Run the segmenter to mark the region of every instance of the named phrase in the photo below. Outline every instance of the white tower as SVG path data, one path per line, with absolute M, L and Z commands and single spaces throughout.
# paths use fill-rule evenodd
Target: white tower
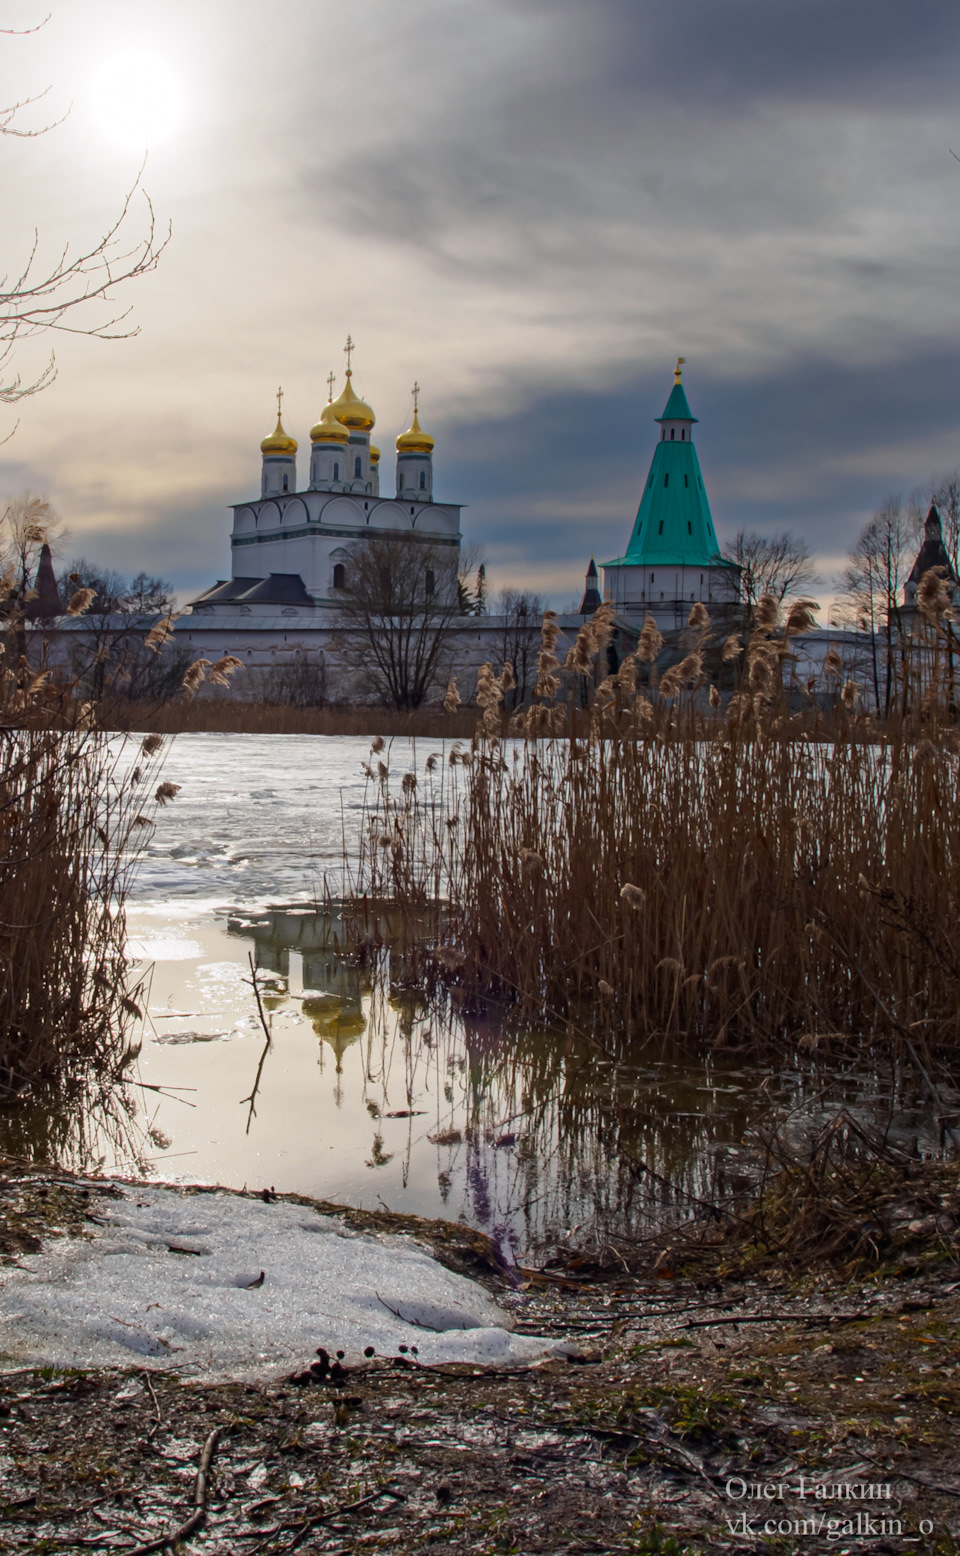
M 432 436 L 420 427 L 418 418 L 419 384 L 415 382 L 413 386 L 414 413 L 411 427 L 396 438 L 397 460 L 397 498 L 406 501 L 432 502 L 432 453 L 435 442 Z
M 332 394 L 335 375 L 331 372 L 328 381 L 330 399 L 310 433 L 311 446 L 310 488 L 314 490 L 340 489 L 347 484 L 349 431 L 337 420 Z
M 362 495 L 374 495 L 375 479 L 371 472 L 370 434 L 375 424 L 375 415 L 371 407 L 357 395 L 352 386 L 351 356 L 355 346 L 349 334 L 344 350 L 347 357 L 346 380 L 344 389 L 331 408 L 334 417 L 347 432 L 349 440 L 346 451 L 346 466 L 340 478 L 345 491 Z
M 274 433 L 263 439 L 260 446 L 263 459 L 261 490 L 261 497 L 271 497 L 296 490 L 296 465 L 297 441 L 285 433 L 281 422 L 282 388 L 277 391 L 278 419 Z

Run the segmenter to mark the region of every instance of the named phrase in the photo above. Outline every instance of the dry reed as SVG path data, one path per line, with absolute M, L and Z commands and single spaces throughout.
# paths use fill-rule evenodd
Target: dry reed
M 607 678 L 583 712 L 570 685 L 564 702 L 552 620 L 545 618 L 537 704 L 513 722 L 525 741 L 504 749 L 492 726 L 499 712 L 498 679 L 489 667 L 480 675 L 484 716 L 468 750 L 454 749 L 447 764 L 414 787 L 394 788 L 387 764 L 370 771 L 369 815 L 355 889 L 393 901 L 463 958 L 455 981 L 466 999 L 506 998 L 530 1021 L 575 1020 L 611 1044 L 665 1037 L 710 1047 L 824 1044 L 894 1039 L 923 1070 L 933 1050 L 955 1050 L 960 1039 L 960 965 L 949 935 L 960 908 L 960 807 L 955 736 L 930 701 L 923 742 L 905 724 L 879 732 L 839 693 L 812 741 L 786 713 L 782 668 L 800 612 L 782 626 L 774 601 L 763 601 L 743 658 L 739 690 L 723 710 L 696 690 L 710 627 L 690 618 L 701 639 L 650 700 L 636 687 L 636 669 Z M 603 640 L 603 623 L 568 655 L 568 672 L 584 679 Z M 651 663 L 660 647 L 655 623 L 646 623 L 636 665 Z M 535 739 L 562 727 L 566 739 Z M 837 667 L 825 664 L 827 686 Z

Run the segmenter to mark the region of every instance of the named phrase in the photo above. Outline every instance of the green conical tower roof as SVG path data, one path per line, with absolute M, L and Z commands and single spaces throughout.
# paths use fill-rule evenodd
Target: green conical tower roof
M 633 566 L 731 567 L 735 565 L 722 557 L 713 522 L 696 450 L 691 440 L 692 425 L 696 423 L 680 380 L 681 359 L 677 366 L 675 382 L 662 416 L 656 419 L 662 426 L 661 438 L 656 447 L 627 549 L 623 556 L 601 565 L 605 568 Z M 687 424 L 679 427 L 666 426 L 675 423 Z
M 661 418 L 657 418 L 657 422 L 682 421 L 695 423 L 699 420 L 692 415 L 682 383 L 677 376 Z

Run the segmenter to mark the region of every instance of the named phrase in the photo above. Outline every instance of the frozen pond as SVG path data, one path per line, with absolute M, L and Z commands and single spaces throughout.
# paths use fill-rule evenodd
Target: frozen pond
M 171 742 L 162 776 L 181 787 L 175 802 L 160 811 L 129 908 L 130 953 L 149 976 L 148 1015 L 138 1070 L 140 1100 L 153 1136 L 144 1153 L 158 1178 L 300 1192 L 359 1205 L 464 1220 L 493 1234 L 515 1254 L 598 1223 L 615 1238 L 735 1175 L 744 1130 L 768 1102 L 762 1083 L 791 1099 L 804 1091 L 797 1074 L 772 1077 L 763 1068 L 659 1063 L 608 1064 L 564 1034 L 505 1031 L 497 1022 L 429 1009 L 396 973 L 381 976 L 339 963 L 332 951 L 338 921 L 316 907 L 325 876 L 336 894 L 343 848 L 355 849 L 371 743 L 367 738 L 186 734 Z M 251 956 L 263 983 L 273 1043 L 264 1060 L 254 1108 L 249 1101 L 265 1045 L 249 980 Z M 419 769 L 442 742 L 394 742 L 388 758 L 392 772 Z

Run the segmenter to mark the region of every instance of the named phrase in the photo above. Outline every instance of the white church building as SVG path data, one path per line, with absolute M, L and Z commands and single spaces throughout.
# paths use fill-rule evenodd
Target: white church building
M 461 505 L 435 502 L 433 487 L 433 437 L 419 425 L 419 385 L 413 385 L 414 411 L 411 425 L 396 438 L 396 492 L 380 495 L 380 451 L 371 440 L 376 414 L 353 389 L 350 359 L 354 345 L 348 338 L 345 388 L 335 401 L 332 396 L 333 374 L 330 379 L 330 399 L 310 433 L 309 469 L 302 487 L 297 480 L 298 443 L 282 427 L 280 394 L 276 429 L 261 442 L 261 496 L 232 505 L 231 578 L 219 581 L 190 604 L 192 618 L 236 619 L 237 624 L 264 626 L 269 618 L 305 617 L 304 626 L 329 625 L 331 614 L 339 610 L 347 580 L 350 544 L 373 536 L 401 533 L 459 555 Z

